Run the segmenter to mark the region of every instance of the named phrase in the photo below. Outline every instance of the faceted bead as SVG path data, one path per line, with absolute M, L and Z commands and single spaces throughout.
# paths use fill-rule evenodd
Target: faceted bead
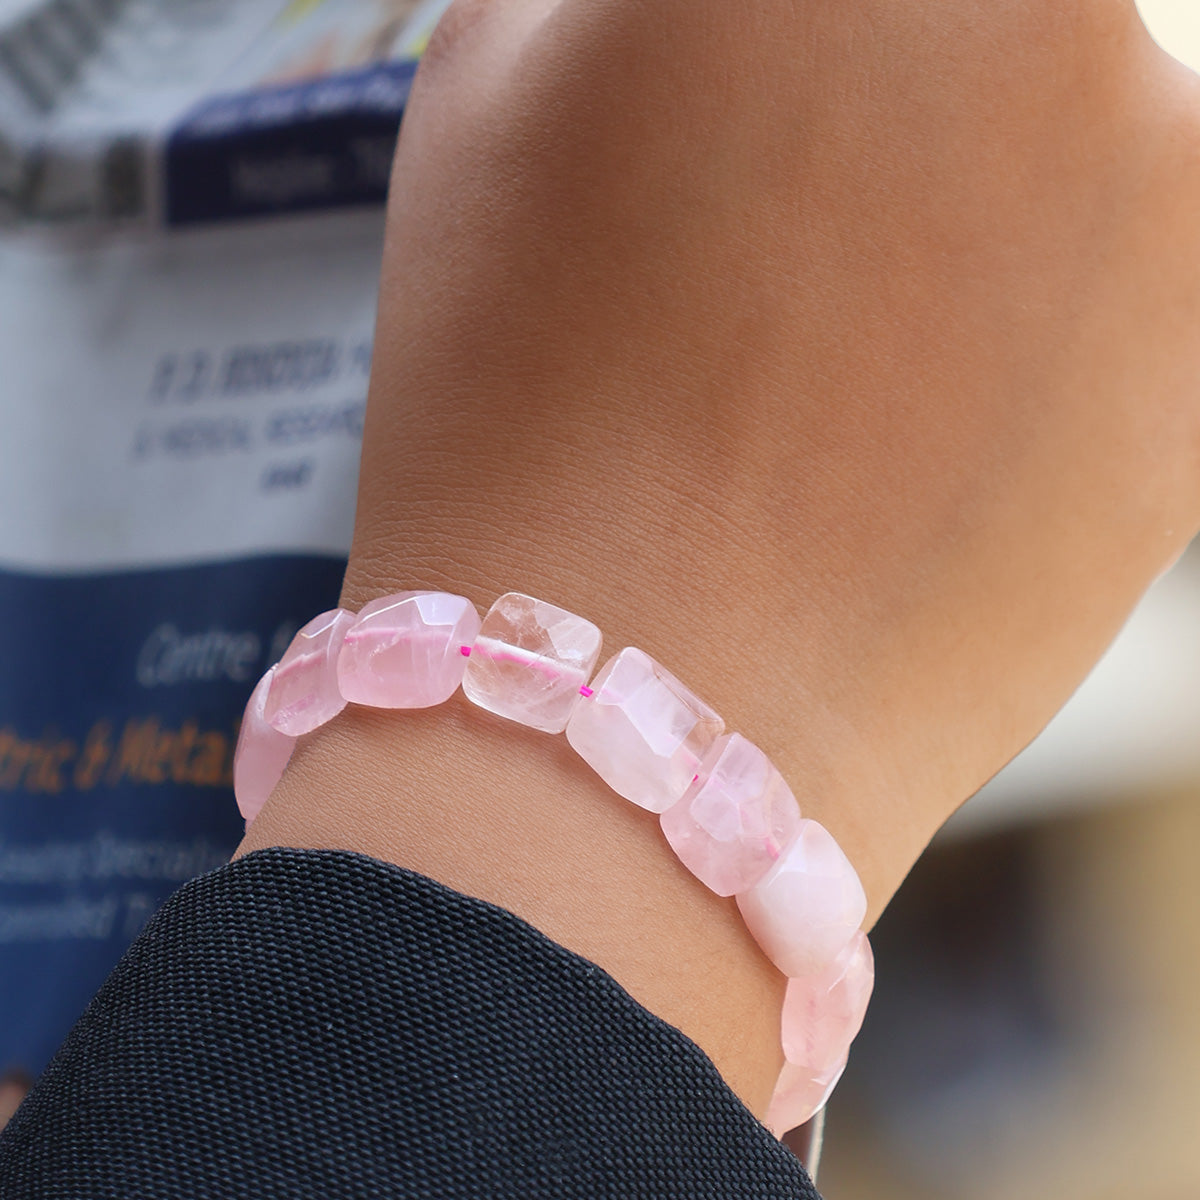
M 275 668 L 271 668 L 261 679 L 252 693 L 241 724 L 233 765 L 233 784 L 239 809 L 248 826 L 255 818 L 278 783 L 290 759 L 296 740 L 276 731 L 265 721 L 264 708 Z
M 665 835 L 683 864 L 720 897 L 738 894 L 754 886 L 776 862 L 798 834 L 801 818 L 795 797 L 765 754 L 740 734 L 734 733 L 719 737 L 702 760 L 696 776 L 681 800 L 662 814 L 661 823 Z
M 860 930 L 835 961 L 821 974 L 789 980 L 782 1013 L 782 1038 L 785 1059 L 822 1076 L 846 1060 L 852 1042 L 861 1028 L 874 984 L 874 963 L 869 941 Z
M 778 1137 L 806 1123 L 826 1104 L 845 1068 L 844 1061 L 826 1072 L 813 1072 L 801 1066 L 785 1062 L 770 1102 L 764 1124 Z
M 652 812 L 661 813 L 679 801 L 696 775 L 702 758 L 725 727 L 720 717 L 659 664 L 639 649 L 628 647 L 608 661 L 591 684 L 592 695 L 581 700 L 566 728 L 567 741 L 619 795 Z
M 264 710 L 266 720 L 274 729 L 291 737 L 299 737 L 312 731 L 329 721 L 345 707 L 346 701 L 338 689 L 335 665 L 343 637 L 354 620 L 353 615 L 342 608 L 320 614 L 301 629 L 276 667 Z
M 485 616 L 468 661 L 462 690 L 473 703 L 499 715 L 546 732 L 563 732 L 598 659 L 603 635 L 594 624 L 553 605 L 519 593 L 509 593 L 499 598 Z
M 751 890 L 738 897 L 739 908 L 749 931 L 769 958 L 789 978 L 821 973 L 841 953 L 862 924 L 868 903 L 856 872 L 830 833 L 814 820 L 803 820 L 795 840 L 771 870 Z
M 480 628 L 480 618 L 473 604 L 463 597 L 437 592 L 404 592 L 374 600 L 361 610 L 345 635 L 337 661 L 337 682 L 342 696 L 349 702 L 389 709 L 414 709 L 434 706 L 446 702 L 461 684 L 467 661 L 461 648 L 472 646 Z

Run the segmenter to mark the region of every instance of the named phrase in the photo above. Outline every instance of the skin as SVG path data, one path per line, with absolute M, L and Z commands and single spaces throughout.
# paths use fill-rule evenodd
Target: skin
M 15 1113 L 28 1091 L 30 1084 L 29 1078 L 20 1072 L 10 1072 L 0 1077 L 0 1129 L 1 1131 Z
M 1108 644 L 1148 584 L 1176 558 L 1200 525 L 1200 220 L 1200 96 L 1195 79 L 1156 48 L 1125 0 L 949 0 L 726 4 L 678 0 L 458 1 L 433 39 L 405 119 L 394 175 L 355 537 L 342 604 L 352 609 L 397 589 L 449 589 L 485 608 L 505 590 L 533 593 L 597 622 L 610 652 L 633 643 L 660 660 L 770 755 L 811 817 L 828 826 L 861 873 L 874 920 L 944 819 L 1043 728 Z M 610 971 L 634 997 L 697 1040 L 752 1111 L 762 1116 L 781 1061 L 777 1025 L 783 982 L 746 934 L 732 901 L 714 898 L 673 859 L 652 816 L 616 800 L 564 743 L 492 718 L 458 698 L 436 711 L 398 715 L 352 708 L 304 742 L 240 851 L 276 844 L 361 849 L 502 905 Z

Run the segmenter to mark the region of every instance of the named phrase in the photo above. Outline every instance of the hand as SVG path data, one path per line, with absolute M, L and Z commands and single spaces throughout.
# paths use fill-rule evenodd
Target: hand
M 447 588 L 486 606 L 504 590 L 529 591 L 595 620 L 612 650 L 635 643 L 662 661 L 775 759 L 807 813 L 828 825 L 859 869 L 876 916 L 940 823 L 1039 730 L 1082 679 L 1150 581 L 1177 556 L 1200 524 L 1200 347 L 1199 98 L 1195 79 L 1154 47 L 1126 0 L 797 4 L 779 0 L 748 6 L 630 0 L 457 2 L 422 64 L 397 154 L 355 540 L 344 596 L 348 607 L 401 587 Z M 644 815 L 621 807 L 557 743 L 491 727 L 457 708 L 425 720 L 351 712 L 308 742 L 246 844 L 353 845 L 502 903 L 612 971 L 637 997 L 696 1038 L 757 1112 L 778 1062 L 777 981 L 729 910 L 675 865 Z M 320 802 L 332 788 L 347 798 L 335 812 Z

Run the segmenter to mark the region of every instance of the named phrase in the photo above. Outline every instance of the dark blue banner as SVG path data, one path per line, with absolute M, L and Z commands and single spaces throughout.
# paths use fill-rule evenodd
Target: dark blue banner
M 279 557 L 216 565 L 74 577 L 42 577 L 0 571 L 0 1073 L 16 1067 L 36 1076 L 124 949 L 159 904 L 184 881 L 227 860 L 243 833 L 231 790 L 232 756 L 242 709 L 254 683 L 305 620 L 336 603 L 345 561 L 316 557 Z
M 168 140 L 165 156 L 166 222 L 173 226 L 360 205 L 382 205 L 386 198 L 392 157 L 402 114 L 416 68 L 415 61 L 379 63 L 365 69 L 210 99 L 186 116 Z

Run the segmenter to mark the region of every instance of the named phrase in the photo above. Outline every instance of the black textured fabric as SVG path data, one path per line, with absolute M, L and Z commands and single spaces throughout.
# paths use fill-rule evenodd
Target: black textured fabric
M 0 1198 L 120 1200 L 227 1197 L 339 1200 L 343 1197 L 513 1200 L 631 1198 L 751 1200 L 817 1199 L 800 1163 L 752 1118 L 695 1045 L 634 1002 L 610 977 L 506 912 L 401 869 L 357 854 L 274 849 L 254 854 L 185 885 L 157 914 L 97 995 L 0 1140 Z

